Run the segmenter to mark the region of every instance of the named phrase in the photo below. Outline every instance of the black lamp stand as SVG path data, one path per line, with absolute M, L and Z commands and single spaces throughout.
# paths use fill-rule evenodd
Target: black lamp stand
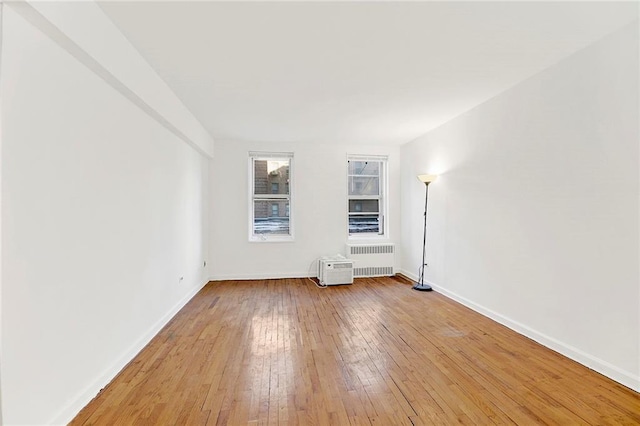
M 428 187 L 430 182 L 425 182 L 425 203 L 424 216 L 423 239 L 422 264 L 419 270 L 419 280 L 412 288 L 419 291 L 432 291 L 432 287 L 429 285 L 424 283 L 424 269 L 426 265 L 427 265 L 425 261 L 426 257 L 426 234 L 427 214 L 428 192 Z

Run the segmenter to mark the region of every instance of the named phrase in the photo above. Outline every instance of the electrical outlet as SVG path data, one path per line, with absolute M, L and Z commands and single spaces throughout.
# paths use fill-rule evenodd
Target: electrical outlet
M 206 259 L 203 263 L 203 267 L 206 267 Z
M 179 283 L 181 283 L 183 281 L 184 277 L 182 275 L 179 279 Z

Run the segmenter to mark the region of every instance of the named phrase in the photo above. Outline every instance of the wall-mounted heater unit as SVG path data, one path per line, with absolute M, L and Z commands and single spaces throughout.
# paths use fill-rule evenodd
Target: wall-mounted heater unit
M 341 256 L 337 256 L 335 257 L 324 257 L 319 260 L 318 269 L 318 278 L 321 285 L 330 285 L 353 284 L 353 263 L 352 261 Z
M 395 244 L 391 243 L 380 243 L 376 244 L 346 244 L 347 258 L 354 260 L 354 277 L 364 277 L 391 276 L 395 275 Z

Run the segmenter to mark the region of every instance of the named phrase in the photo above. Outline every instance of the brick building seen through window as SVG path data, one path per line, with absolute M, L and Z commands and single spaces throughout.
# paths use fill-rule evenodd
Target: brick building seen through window
M 290 223 L 289 219 L 290 207 L 290 194 L 289 190 L 290 174 L 290 159 L 266 159 L 254 158 L 253 163 L 253 235 L 290 235 Z

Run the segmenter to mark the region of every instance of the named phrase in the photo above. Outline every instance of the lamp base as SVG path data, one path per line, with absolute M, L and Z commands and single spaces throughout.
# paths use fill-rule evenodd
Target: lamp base
M 412 289 L 420 291 L 432 291 L 432 287 L 430 285 L 422 283 L 416 283 L 412 288 Z

